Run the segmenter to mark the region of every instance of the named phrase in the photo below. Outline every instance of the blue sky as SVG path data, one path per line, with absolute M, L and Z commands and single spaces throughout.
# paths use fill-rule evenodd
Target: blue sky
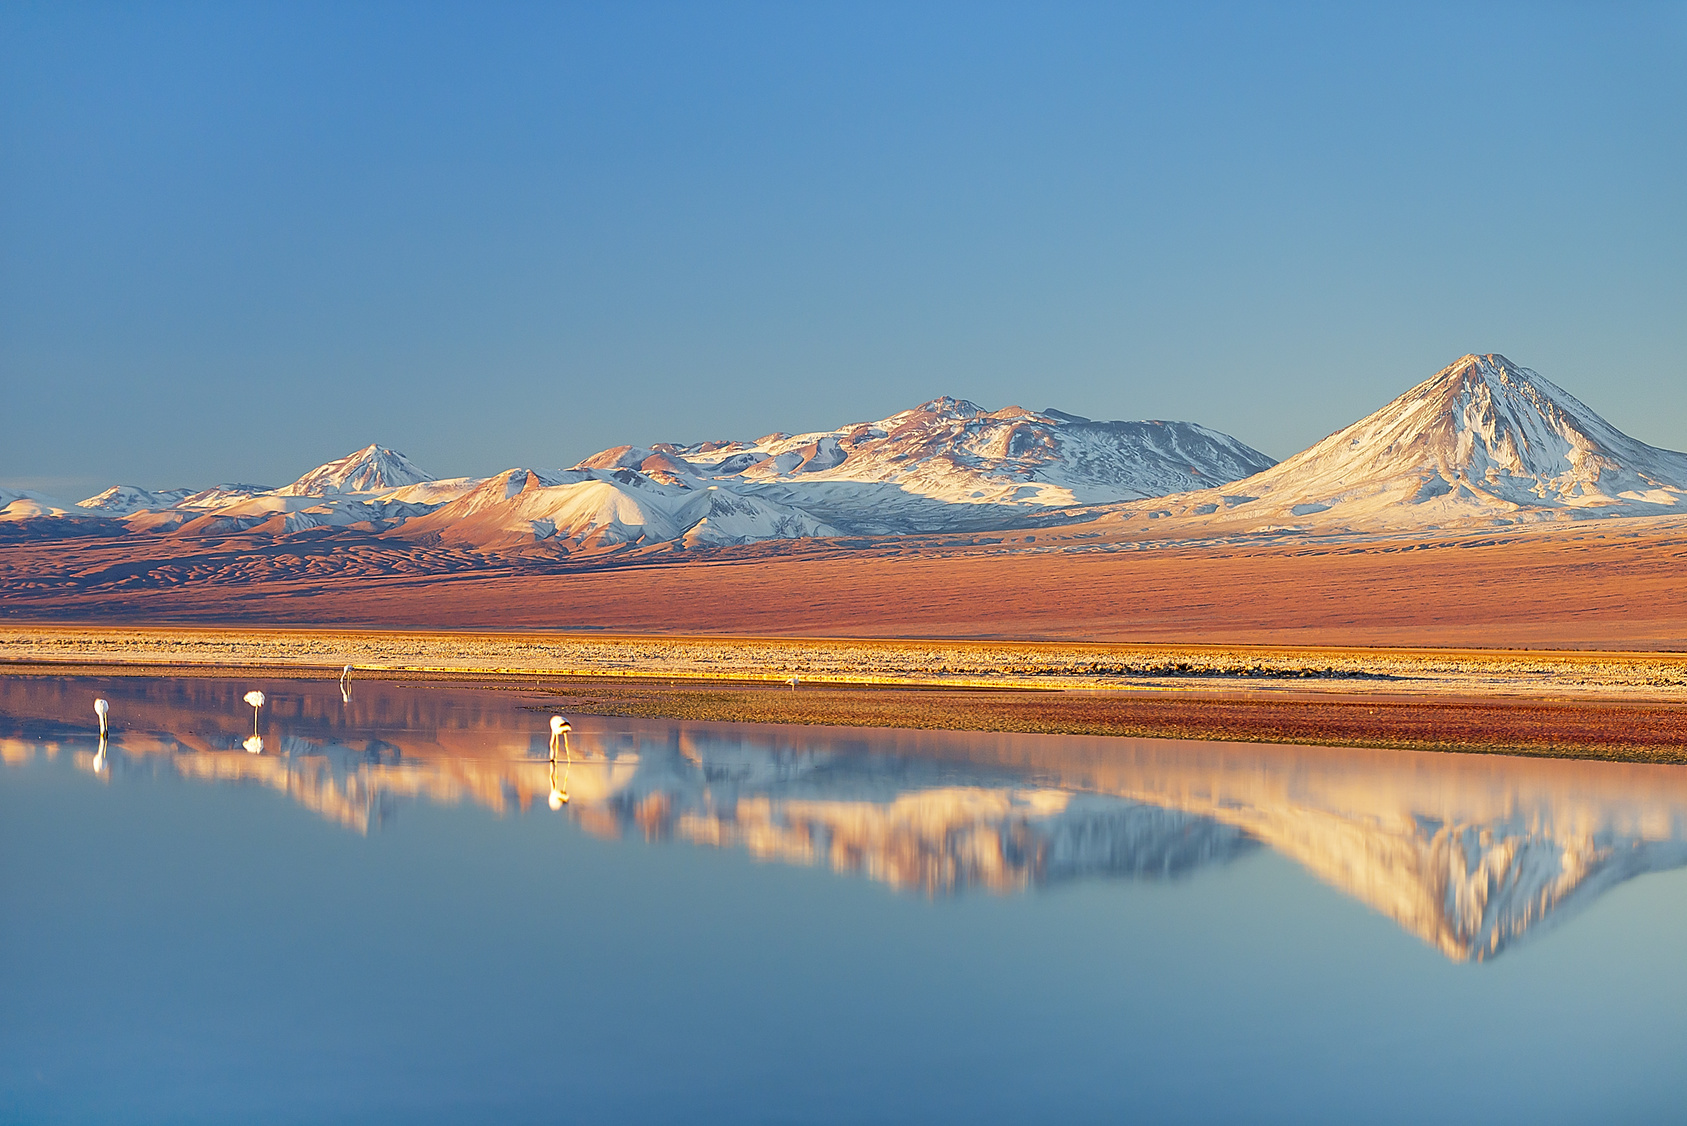
M 1687 5 L 928 5 L 9 4 L 0 9 L 0 482 L 74 499 L 114 481 L 159 487 L 239 480 L 276 483 L 375 439 L 441 475 L 567 464 L 606 445 L 758 435 L 879 417 L 941 393 L 1102 417 L 1195 419 L 1282 458 L 1362 415 L 1467 351 L 1499 351 L 1559 382 L 1637 438 L 1680 449 L 1687 434 Z

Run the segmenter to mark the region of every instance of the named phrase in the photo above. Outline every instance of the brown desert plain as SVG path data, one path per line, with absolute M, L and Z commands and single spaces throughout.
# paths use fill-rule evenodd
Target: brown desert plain
M 985 536 L 945 535 L 865 541 L 785 541 L 711 550 L 641 549 L 582 558 L 538 552 L 491 555 L 347 536 L 69 538 L 0 545 L 0 658 L 14 674 L 268 669 L 272 675 L 323 676 L 352 663 L 362 676 L 540 683 L 575 711 L 713 719 L 1208 738 L 1687 761 L 1687 532 L 1681 520 L 1623 519 L 1469 534 L 1353 538 L 1266 537 L 1203 543 L 1133 539 L 1106 521 Z

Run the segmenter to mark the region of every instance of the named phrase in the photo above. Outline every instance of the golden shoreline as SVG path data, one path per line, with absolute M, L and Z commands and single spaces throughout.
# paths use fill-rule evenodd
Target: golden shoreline
M 578 713 L 719 721 L 1175 738 L 1577 757 L 1643 762 L 1687 762 L 1687 654 L 1549 651 L 1435 650 L 908 640 L 805 639 L 284 629 L 123 628 L 0 626 L 0 676 L 336 678 L 350 664 L 354 680 L 442 682 L 537 691 Z
M 912 639 L 806 638 L 541 632 L 395 631 L 287 628 L 119 627 L 0 625 L 0 667 L 40 664 L 276 669 L 295 667 L 416 676 L 475 674 L 784 683 L 792 677 L 818 684 L 1114 689 L 1238 686 L 1248 688 L 1339 686 L 1342 691 L 1405 691 L 1415 695 L 1599 695 L 1687 701 L 1687 653 L 1562 650 L 1386 648 Z

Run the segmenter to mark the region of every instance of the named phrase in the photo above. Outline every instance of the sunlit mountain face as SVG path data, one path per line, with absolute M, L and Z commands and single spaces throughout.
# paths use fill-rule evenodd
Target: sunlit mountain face
M 1687 865 L 1687 768 L 1328 748 L 1024 735 L 704 724 L 583 717 L 553 764 L 547 723 L 554 701 L 536 694 L 352 683 L 270 682 L 256 752 L 243 681 L 0 679 L 0 754 L 9 765 L 65 754 L 112 785 L 151 771 L 202 781 L 267 786 L 341 826 L 368 833 L 415 801 L 479 804 L 497 813 L 567 817 L 598 837 L 661 840 L 744 850 L 762 860 L 825 867 L 916 894 L 1017 893 L 1080 877 L 1134 880 L 1191 878 L 1265 846 L 1289 857 L 1456 960 L 1485 960 L 1587 907 L 1608 889 L 1644 873 Z M 91 704 L 97 691 L 110 699 L 114 734 L 102 748 Z
M 1279 463 L 1231 436 L 1188 421 L 1095 421 L 1059 410 L 987 409 L 963 399 L 944 396 L 879 419 L 805 434 L 772 433 L 756 439 L 610 446 L 564 470 L 520 465 L 486 478 L 435 478 L 395 450 L 373 444 L 308 471 L 284 488 L 226 483 L 203 489 L 113 486 L 76 504 L 0 489 L 0 525 L 17 541 L 164 535 L 182 547 L 202 537 L 249 536 L 277 543 L 296 536 L 404 550 L 430 545 L 497 554 L 530 549 L 548 555 L 592 554 L 668 545 L 675 550 L 794 540 L 1022 530 L 1107 519 L 1131 538 L 1204 540 L 1262 533 L 1366 534 L 1501 527 L 1624 517 L 1679 517 L 1687 504 L 1687 453 L 1655 448 L 1620 431 L 1563 388 L 1498 353 L 1470 353 L 1333 435 Z

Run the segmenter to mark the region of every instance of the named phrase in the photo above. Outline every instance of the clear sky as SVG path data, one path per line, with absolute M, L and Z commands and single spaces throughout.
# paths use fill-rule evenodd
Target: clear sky
M 1623 429 L 1653 444 L 1687 448 L 1687 5 L 852 4 L 10 4 L 0 10 L 0 482 L 74 500 L 112 482 L 164 487 L 236 480 L 276 484 L 372 440 L 396 447 L 439 476 L 566 464 L 607 445 L 754 436 L 880 417 L 939 394 L 1103 417 L 1195 419 L 1282 458 L 1371 410 L 1467 351 L 1499 351 L 1566 387 Z

